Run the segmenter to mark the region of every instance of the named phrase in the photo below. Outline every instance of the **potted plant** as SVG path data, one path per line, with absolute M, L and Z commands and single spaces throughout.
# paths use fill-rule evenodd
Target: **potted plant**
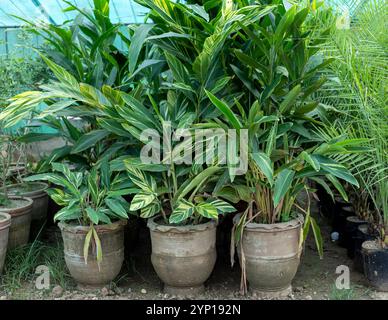
M 45 191 L 48 187 L 47 183 L 41 182 L 27 182 L 22 179 L 30 174 L 31 165 L 28 165 L 28 157 L 25 143 L 22 142 L 25 135 L 20 136 L 14 136 L 12 141 L 13 149 L 17 155 L 17 160 L 15 164 L 24 163 L 23 170 L 15 170 L 12 181 L 13 183 L 7 185 L 7 191 L 10 196 L 26 197 L 32 199 L 33 201 L 30 232 L 30 239 L 35 239 L 43 226 L 47 218 L 48 200 L 48 196 Z M 16 168 L 20 167 L 18 164 Z
M 377 231 L 377 239 L 363 242 L 361 251 L 363 258 L 363 265 L 364 273 L 370 284 L 379 291 L 388 291 L 388 274 L 386 266 L 388 259 L 388 251 L 387 247 L 388 241 L 388 179 L 380 179 L 384 177 L 384 171 L 380 171 L 378 183 L 376 183 L 374 193 L 373 192 L 376 209 L 379 215 L 378 219 L 373 224 L 374 230 Z M 378 155 L 383 156 L 383 151 Z
M 9 214 L 12 218 L 11 224 L 9 228 L 8 248 L 11 249 L 27 244 L 29 237 L 32 213 L 32 208 L 33 202 L 30 198 L 14 196 L 8 194 L 7 184 L 9 175 L 8 173 L 12 160 L 13 141 L 9 136 L 1 135 L 0 138 L 0 164 L 1 182 L 2 184 L 0 194 L 0 212 Z
M 235 56 L 231 63 L 231 71 L 235 74 L 236 90 L 240 90 L 240 98 L 228 103 L 218 98 L 211 91 L 207 93 L 212 102 L 223 115 L 225 119 L 221 126 L 226 125 L 240 132 L 244 129 L 248 130 L 248 170 L 244 176 L 235 176 L 231 171 L 224 188 L 218 191 L 217 196 L 227 198 L 234 189 L 234 194 L 247 202 L 246 210 L 235 217 L 234 239 L 237 246 L 242 270 L 242 291 L 246 292 L 248 282 L 251 290 L 261 296 L 277 297 L 287 295 L 291 292 L 291 283 L 298 268 L 303 242 L 312 227 L 320 255 L 322 253 L 322 239 L 316 222 L 310 214 L 309 201 L 306 207 L 301 207 L 296 200 L 298 193 L 305 189 L 310 194 L 313 190 L 309 187 L 308 180 L 322 185 L 333 198 L 333 194 L 325 179 L 329 180 L 346 200 L 347 196 L 338 178 L 358 186 L 357 182 L 344 165 L 344 159 L 351 159 L 352 147 L 363 141 L 348 139 L 346 135 L 338 136 L 320 121 L 320 116 L 323 106 L 314 100 L 314 94 L 327 80 L 318 72 L 324 69 L 330 60 L 326 61 L 316 55 L 319 49 L 314 47 L 314 41 L 303 28 L 303 23 L 309 13 L 309 8 L 298 9 L 295 5 L 287 9 L 280 3 L 274 11 L 272 19 L 263 18 L 259 24 L 253 24 L 243 29 L 242 35 L 243 41 L 236 41 Z M 214 127 L 219 125 L 218 121 L 210 121 Z M 343 158 L 335 159 L 341 153 Z
M 330 12 L 330 8 L 319 15 L 311 29 L 318 30 L 325 29 L 337 19 L 340 27 L 334 28 L 328 41 L 324 43 L 322 54 L 328 57 L 336 57 L 335 61 L 330 66 L 327 75 L 334 80 L 319 95 L 319 100 L 326 104 L 334 105 L 339 112 L 334 114 L 327 118 L 333 128 L 340 130 L 344 128 L 350 128 L 353 137 L 367 139 L 370 150 L 359 157 L 358 163 L 350 168 L 360 183 L 360 188 L 354 191 L 351 198 L 357 218 L 350 218 L 353 225 L 369 222 L 358 227 L 354 240 L 354 266 L 358 271 L 365 272 L 372 285 L 380 289 L 387 290 L 386 282 L 384 273 L 383 260 L 378 260 L 384 255 L 386 226 L 385 217 L 387 210 L 387 187 L 386 182 L 388 177 L 387 140 L 388 142 L 386 123 L 387 116 L 386 81 L 386 68 L 379 68 L 386 63 L 385 53 L 387 48 L 387 43 L 384 37 L 370 37 L 370 35 L 384 34 L 385 25 L 375 22 L 382 19 L 387 9 L 387 3 L 378 1 L 368 1 L 355 11 L 349 10 L 351 14 L 351 23 L 347 26 L 340 22 L 342 17 Z M 350 9 L 350 5 L 343 2 L 344 8 Z M 372 241 L 365 244 L 365 251 L 361 245 L 366 241 Z M 366 261 L 361 259 L 363 250 Z M 351 246 L 350 256 L 353 255 Z
M 224 201 L 213 198 L 204 191 L 207 183 L 216 172 L 222 169 L 218 167 L 209 167 L 205 169 L 193 166 L 190 175 L 181 175 L 177 173 L 173 165 L 169 176 L 164 172 L 158 180 L 146 172 L 138 169 L 133 164 L 126 162 L 127 169 L 132 182 L 137 186 L 138 190 L 131 203 L 130 210 L 140 210 L 140 217 L 148 219 L 148 225 L 151 234 L 152 248 L 151 260 L 155 270 L 164 283 L 164 291 L 171 294 L 184 296 L 198 294 L 204 290 L 204 283 L 210 275 L 216 262 L 216 231 L 218 215 L 236 211 L 231 205 Z M 199 174 L 194 174 L 195 169 Z
M 127 193 L 127 178 L 121 174 L 111 175 L 110 169 L 107 162 L 103 162 L 100 167 L 91 169 L 90 172 L 71 172 L 68 165 L 57 163 L 52 164 L 52 173 L 43 173 L 26 178 L 26 181 L 33 181 L 42 180 L 51 182 L 61 187 L 47 189 L 49 196 L 63 208 L 55 215 L 54 220 L 59 222 L 64 244 L 65 261 L 70 273 L 80 287 L 100 287 L 108 284 L 119 274 L 124 258 L 124 228 L 128 218 L 128 206 L 126 201 L 121 197 Z

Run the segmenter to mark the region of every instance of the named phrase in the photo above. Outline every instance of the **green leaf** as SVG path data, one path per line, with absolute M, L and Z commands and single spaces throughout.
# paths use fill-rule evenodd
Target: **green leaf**
M 105 130 L 95 130 L 83 135 L 82 135 L 80 139 L 74 145 L 71 153 L 73 154 L 78 153 L 95 146 L 95 144 L 103 139 L 109 135 L 109 131 Z
M 82 136 L 82 132 L 77 128 L 70 123 L 70 121 L 65 118 L 63 118 L 62 121 L 66 128 L 69 133 L 70 138 L 74 141 L 77 141 Z
M 285 98 L 280 105 L 279 108 L 280 113 L 284 114 L 288 112 L 290 109 L 295 103 L 301 91 L 301 87 L 300 85 L 296 85 L 285 97 Z
M 60 136 L 59 133 L 43 133 L 35 132 L 31 132 L 22 136 L 17 139 L 19 142 L 26 143 L 36 142 L 41 141 L 48 140 L 55 137 L 59 137 Z
M 151 66 L 161 63 L 163 63 L 163 60 L 150 59 L 146 59 L 148 60 L 145 60 L 141 63 L 140 63 L 138 67 L 129 78 L 129 79 L 133 79 L 132 78 L 143 70 Z
M 132 211 L 135 211 L 143 208 L 147 206 L 152 203 L 155 199 L 155 194 L 151 193 L 139 192 L 141 193 L 136 194 L 132 200 L 130 207 L 131 212 Z
M 267 140 L 265 153 L 266 153 L 268 157 L 270 157 L 274 148 L 276 147 L 276 142 L 278 131 L 278 122 L 275 122 L 271 129 L 268 137 Z
M 296 5 L 293 5 L 282 17 L 280 21 L 277 26 L 274 36 L 274 40 L 279 46 L 283 40 L 284 36 L 284 34 L 288 31 L 290 26 L 294 20 L 295 15 L 297 10 Z
M 63 208 L 55 214 L 54 219 L 55 223 L 57 221 L 69 221 L 78 219 L 82 217 L 80 208 L 78 207 L 73 208 L 65 207 Z
M 310 179 L 321 185 L 325 190 L 331 197 L 333 200 L 334 202 L 334 196 L 330 188 L 326 182 L 322 179 L 317 177 L 312 177 L 308 178 Z
M 154 202 L 147 206 L 141 209 L 141 212 L 140 217 L 145 219 L 153 217 L 156 214 L 160 212 L 161 208 L 160 202 L 158 201 L 159 202 Z
M 205 91 L 211 101 L 224 115 L 229 121 L 235 129 L 240 129 L 243 127 L 242 126 L 236 115 L 233 112 L 227 104 L 220 100 L 210 92 L 206 90 Z
M 90 228 L 87 234 L 86 235 L 83 250 L 83 252 L 85 264 L 87 264 L 88 260 L 89 250 L 91 238 L 93 234 L 93 227 L 90 227 Z
M 291 186 L 295 173 L 293 170 L 287 169 L 283 169 L 277 176 L 275 183 L 273 199 L 274 203 L 274 206 L 277 207 L 277 206 L 283 198 Z
M 274 182 L 273 175 L 273 164 L 269 156 L 263 152 L 255 152 L 257 153 L 252 153 L 252 157 L 254 161 L 257 165 L 261 171 L 267 178 L 271 186 L 272 186 Z
M 98 225 L 99 221 L 99 217 L 98 214 L 93 208 L 89 207 L 85 209 L 87 210 L 86 211 L 89 218 L 93 223 L 93 224 Z
M 76 78 L 70 74 L 67 70 L 60 66 L 55 63 L 39 52 L 38 52 L 41 57 L 54 74 L 57 79 L 62 82 L 69 85 L 70 86 L 75 88 L 75 89 L 79 88 L 79 84 Z
M 316 161 L 316 159 L 311 157 L 306 151 L 303 151 L 301 154 L 302 159 L 304 160 L 312 166 L 315 171 L 320 171 L 320 165 L 318 161 Z
M 144 172 L 138 169 L 132 164 L 128 162 L 124 162 L 127 170 L 128 172 L 129 177 L 133 183 L 143 190 L 146 193 L 155 193 L 157 188 L 156 182 L 154 178 L 152 176 L 144 174 Z
M 236 210 L 233 206 L 226 202 L 218 199 L 216 200 L 215 200 L 208 202 L 212 205 L 217 209 L 219 215 L 220 214 L 235 212 Z
M 218 218 L 218 211 L 216 207 L 210 203 L 201 203 L 196 206 L 196 211 L 202 216 L 213 220 L 217 220 Z
M 76 196 L 80 196 L 79 192 L 75 186 L 62 176 L 54 173 L 45 173 L 43 174 L 39 174 L 24 178 L 23 180 L 27 182 L 36 181 L 48 181 L 52 183 L 63 187 L 68 189 L 72 194 Z
M 178 201 L 182 199 L 191 191 L 195 188 L 202 184 L 210 177 L 218 171 L 219 171 L 223 168 L 212 166 L 214 167 L 209 167 L 204 170 L 196 176 L 187 184 L 181 186 L 178 190 L 174 197 L 174 201 Z
M 312 102 L 311 102 L 299 105 L 296 109 L 295 111 L 295 115 L 303 115 L 312 111 L 316 109 L 319 104 L 319 102 L 314 101 Z
M 329 158 L 319 155 L 314 154 L 310 156 L 320 164 L 321 168 L 330 174 L 346 181 L 358 187 L 359 187 L 358 181 L 355 178 L 344 166 L 333 160 Z
M 314 237 L 316 244 L 317 249 L 320 257 L 322 260 L 323 254 L 323 241 L 320 229 L 314 218 L 310 217 L 312 230 L 313 230 Z
M 128 217 L 126 209 L 124 207 L 121 202 L 116 199 L 111 198 L 107 198 L 106 200 L 105 198 L 105 203 L 109 208 L 111 210 L 117 215 L 120 217 L 124 218 L 122 219 L 127 219 Z
M 140 52 L 144 43 L 147 39 L 147 37 L 150 31 L 153 27 L 155 25 L 151 24 L 140 24 L 135 30 L 134 34 L 131 39 L 131 43 L 129 48 L 128 51 L 128 69 L 130 74 L 132 74 L 135 70 Z
M 93 235 L 96 247 L 96 253 L 98 266 L 100 269 L 100 263 L 102 260 L 102 247 L 101 242 L 98 236 L 97 231 L 93 228 L 92 227 Z
M 92 200 L 96 205 L 98 202 L 98 196 L 99 190 L 98 192 L 97 177 L 97 171 L 94 167 L 89 174 L 87 179 L 88 183 L 88 191 L 89 191 L 91 195 Z
M 186 200 L 182 199 L 178 204 L 178 205 L 173 211 L 169 218 L 169 222 L 175 224 L 177 224 L 183 221 L 184 221 L 193 215 L 195 208 L 194 204 Z
M 329 174 L 325 176 L 327 177 L 327 178 L 333 185 L 338 191 L 345 201 L 348 201 L 348 197 L 346 192 L 339 180 L 333 176 L 334 175 Z

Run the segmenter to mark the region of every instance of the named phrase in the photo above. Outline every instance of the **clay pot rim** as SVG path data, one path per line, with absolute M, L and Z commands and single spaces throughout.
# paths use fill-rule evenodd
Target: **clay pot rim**
M 35 185 L 39 185 L 40 187 L 39 189 L 28 191 L 20 192 L 21 195 L 25 197 L 33 197 L 35 198 L 41 194 L 46 195 L 46 192 L 44 192 L 48 189 L 49 185 L 46 183 L 44 182 L 34 181 L 32 182 L 26 182 L 29 184 Z M 20 183 L 15 183 L 7 186 L 7 188 L 11 189 L 12 188 L 16 188 L 21 185 L 23 185 Z
M 98 234 L 107 233 L 113 232 L 122 228 L 127 224 L 127 220 L 119 220 L 110 224 L 94 225 L 94 227 L 96 230 Z M 90 226 L 73 225 L 62 221 L 58 223 L 58 227 L 63 231 L 75 234 L 85 234 L 89 232 L 90 228 Z
M 8 228 L 11 224 L 11 218 L 13 218 L 9 214 L 4 212 L 0 212 L 0 231 Z
M 251 222 L 245 225 L 245 229 L 247 229 L 250 231 L 268 232 L 279 231 L 291 230 L 297 228 L 298 228 L 303 224 L 304 220 L 304 218 L 302 214 L 298 214 L 297 218 L 291 220 L 286 222 L 282 222 L 271 224 L 267 224 Z M 242 213 L 238 213 L 233 219 L 234 224 L 236 224 L 240 218 L 241 214 Z
M 204 231 L 208 229 L 212 229 L 217 227 L 218 221 L 214 220 L 211 220 L 205 223 L 204 223 L 197 225 L 187 225 L 183 226 L 169 225 L 158 224 L 155 220 L 156 220 L 162 217 L 161 215 L 157 215 L 148 219 L 147 224 L 148 228 L 152 231 L 160 232 L 167 233 L 165 232 L 184 233 L 197 232 Z
M 33 204 L 33 200 L 27 197 L 9 196 L 10 201 L 14 200 L 18 200 L 27 201 L 27 204 L 20 207 L 12 208 L 0 208 L 0 211 L 3 212 L 7 213 L 14 217 L 17 216 L 26 214 L 31 213 L 31 212 L 32 211 L 27 209 L 32 209 Z

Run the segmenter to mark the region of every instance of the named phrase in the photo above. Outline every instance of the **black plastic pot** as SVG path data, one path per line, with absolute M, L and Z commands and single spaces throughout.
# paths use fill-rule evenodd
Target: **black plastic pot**
M 355 254 L 355 239 L 357 234 L 358 226 L 367 224 L 367 221 L 359 219 L 357 216 L 351 216 L 346 218 L 345 232 L 344 235 L 344 242 L 347 248 L 347 254 L 349 258 L 353 259 Z
M 364 269 L 362 253 L 361 251 L 362 249 L 362 244 L 366 241 L 375 240 L 377 237 L 377 235 L 372 233 L 371 229 L 369 225 L 370 224 L 364 224 L 359 226 L 358 225 L 354 239 L 354 262 L 353 260 L 354 268 L 355 270 L 361 273 L 364 273 Z
M 379 291 L 388 291 L 388 249 L 381 248 L 381 246 L 375 241 L 365 241 L 362 245 L 362 251 L 364 266 L 364 273 L 371 286 L 372 286 Z
M 353 216 L 355 215 L 353 207 L 348 203 L 347 203 L 340 201 L 336 201 L 334 208 L 333 220 L 332 224 L 333 232 L 338 232 L 339 234 L 339 239 L 338 244 L 342 247 L 347 248 L 349 244 L 345 235 L 346 231 L 346 222 L 348 217 Z

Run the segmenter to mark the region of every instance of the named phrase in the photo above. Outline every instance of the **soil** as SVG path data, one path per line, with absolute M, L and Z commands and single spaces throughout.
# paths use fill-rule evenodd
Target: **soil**
M 27 200 L 17 199 L 8 199 L 6 205 L 0 205 L 0 211 L 1 209 L 6 210 L 20 208 L 24 207 L 25 206 L 29 203 Z
M 319 258 L 312 235 L 310 234 L 306 243 L 299 270 L 293 282 L 293 293 L 286 298 L 290 300 L 319 300 L 342 299 L 359 299 L 363 300 L 378 299 L 388 299 L 388 293 L 379 293 L 369 288 L 364 276 L 353 269 L 353 261 L 348 258 L 345 249 L 330 241 L 330 234 L 331 228 L 318 216 L 325 245 L 323 260 Z M 162 284 L 153 269 L 150 259 L 151 248 L 149 234 L 144 221 L 140 225 L 140 236 L 130 255 L 126 257 L 122 273 L 112 286 L 96 290 L 79 291 L 73 282 L 66 290 L 52 283 L 50 290 L 43 291 L 35 289 L 33 283 L 26 283 L 22 289 L 10 296 L 0 290 L 0 300 L 20 298 L 24 299 L 89 300 L 98 300 L 147 299 L 151 300 L 158 299 L 179 299 L 181 298 L 162 293 Z M 228 244 L 228 235 L 219 238 L 224 240 L 222 246 L 218 247 L 218 259 L 214 270 L 206 285 L 206 293 L 192 298 L 205 300 L 220 299 L 236 300 L 241 299 L 258 299 L 250 294 L 243 296 L 239 293 L 240 281 L 240 272 L 238 262 L 231 269 Z M 335 273 L 338 266 L 348 266 L 350 271 L 350 290 L 341 290 L 335 289 L 335 281 L 340 274 Z M 50 234 L 53 239 L 59 238 L 51 230 Z
M 31 183 L 25 183 L 12 186 L 10 186 L 7 190 L 9 194 L 19 195 L 21 196 L 25 193 L 41 191 L 45 189 L 46 189 L 47 185 L 42 183 L 39 183 L 33 182 Z

